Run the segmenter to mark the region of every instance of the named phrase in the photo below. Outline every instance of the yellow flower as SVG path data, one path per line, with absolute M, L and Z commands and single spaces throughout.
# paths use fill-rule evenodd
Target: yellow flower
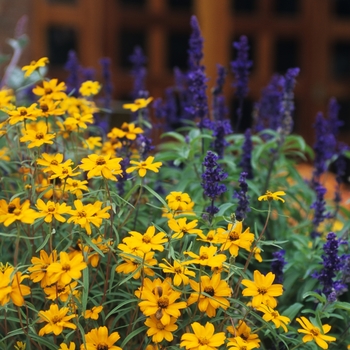
M 86 123 L 92 124 L 94 122 L 93 115 L 91 114 L 86 114 L 74 113 L 73 116 L 69 117 L 64 121 L 64 125 L 67 126 L 79 127 L 79 128 L 83 129 L 87 129 L 87 127 L 88 127 Z
M 69 115 L 71 115 L 75 113 L 86 114 L 93 114 L 99 111 L 98 110 L 98 109 L 93 101 L 88 100 L 85 98 L 78 98 L 71 96 L 64 99 L 61 104 L 61 108 L 65 110 Z
M 254 247 L 253 251 L 254 255 L 254 257 L 258 262 L 262 262 L 263 260 L 261 256 L 261 249 L 258 247 Z
M 270 191 L 266 191 L 265 195 L 258 197 L 259 202 L 260 201 L 264 200 L 264 201 L 268 200 L 269 201 L 275 200 L 279 200 L 283 202 L 284 204 L 285 200 L 279 196 L 282 196 L 287 194 L 283 191 L 272 192 Z
M 89 97 L 88 96 L 99 94 L 98 93 L 99 91 L 101 87 L 102 86 L 98 83 L 100 82 L 94 81 L 89 80 L 84 82 L 83 82 L 80 88 L 79 89 L 79 93 L 83 96 Z
M 194 334 L 190 333 L 186 333 L 182 335 L 181 340 L 180 346 L 186 348 L 186 350 L 217 350 L 224 342 L 226 338 L 224 332 L 220 332 L 215 334 L 215 329 L 213 324 L 207 322 L 205 326 L 200 325 L 197 321 L 191 324 Z
M 229 286 L 226 281 L 222 280 L 219 273 L 213 275 L 211 279 L 207 276 L 201 276 L 201 280 L 200 284 L 190 279 L 190 284 L 192 288 L 195 292 L 191 294 L 187 301 L 188 305 L 198 302 L 198 307 L 201 312 L 205 312 L 210 317 L 214 317 L 216 314 L 216 309 L 220 307 L 225 310 L 229 307 L 230 303 L 226 298 L 231 296 L 231 290 Z
M 141 252 L 136 254 L 134 259 L 131 255 L 120 254 L 125 262 L 117 266 L 115 270 L 117 273 L 132 274 L 133 279 L 139 279 L 142 274 L 149 276 L 154 276 L 155 272 L 151 267 L 157 265 L 158 261 L 154 257 L 155 252 L 149 252 L 145 253 Z
M 123 108 L 125 109 L 129 109 L 132 111 L 130 112 L 135 112 L 139 110 L 139 109 L 146 108 L 148 105 L 153 99 L 154 98 L 150 97 L 147 99 L 142 98 L 134 100 L 134 103 L 127 104 L 123 104 Z
M 174 274 L 173 282 L 174 286 L 178 286 L 182 283 L 186 286 L 189 282 L 189 277 L 187 276 L 195 277 L 195 272 L 188 269 L 184 266 L 184 264 L 174 260 L 174 264 L 173 266 L 165 259 L 162 260 L 166 262 L 166 264 L 160 263 L 158 267 L 162 268 L 164 273 L 170 273 Z
M 142 291 L 140 298 L 144 300 L 138 303 L 141 310 L 145 316 L 149 316 L 154 315 L 163 325 L 167 325 L 171 323 L 171 317 L 177 318 L 181 315 L 180 310 L 187 307 L 187 302 L 175 302 L 181 296 L 181 292 L 177 292 L 172 290 L 169 285 L 169 281 L 165 280 L 163 283 L 152 290 L 145 288 Z
M 11 102 L 15 99 L 15 97 L 12 89 L 9 89 L 5 87 L 4 87 L 0 89 L 0 109 L 5 109 L 3 110 L 10 109 L 14 109 L 15 107 L 13 106 Z
M 32 224 L 35 220 L 37 218 L 37 214 L 34 210 L 30 208 L 30 200 L 25 200 L 21 206 L 20 202 L 20 198 L 17 197 L 8 204 L 4 199 L 0 200 L 0 223 L 3 223 L 7 227 L 17 220 L 27 224 Z
M 56 134 L 47 134 L 48 130 L 46 125 L 45 123 L 38 126 L 36 130 L 29 129 L 25 130 L 25 134 L 24 136 L 20 138 L 20 142 L 25 142 L 29 141 L 30 142 L 27 147 L 30 148 L 43 146 L 41 145 L 46 144 L 53 144 L 52 138 L 53 140 L 56 136 Z
M 177 211 L 178 210 L 184 211 L 189 209 L 188 208 L 189 204 L 192 202 L 190 196 L 186 193 L 173 191 L 166 197 L 167 203 L 170 209 Z
M 61 343 L 60 346 L 59 350 L 75 350 L 76 348 L 75 344 L 72 342 L 70 342 L 69 347 L 64 343 Z
M 100 137 L 96 137 L 92 136 L 83 141 L 83 147 L 87 149 L 92 150 L 96 148 L 97 147 L 102 147 L 102 138 Z
M 9 116 L 9 117 L 8 121 L 10 125 L 14 125 L 20 122 L 26 121 L 29 120 L 35 121 L 37 118 L 38 114 L 38 110 L 36 109 L 37 103 L 33 103 L 31 106 L 27 107 L 19 107 L 12 111 L 6 111 Z
M 238 336 L 239 337 L 231 338 L 231 340 L 227 345 L 229 350 L 250 350 L 258 347 L 260 347 L 255 345 L 257 344 L 247 342 L 247 341 Z
M 25 71 L 24 77 L 29 77 L 33 72 L 41 67 L 45 67 L 49 62 L 49 60 L 47 57 L 43 57 L 36 61 L 30 61 L 32 62 L 28 65 L 22 67 L 22 71 Z
M 81 347 L 81 350 L 122 350 L 120 347 L 114 345 L 120 338 L 119 332 L 114 332 L 108 335 L 108 327 L 104 326 L 97 329 L 93 329 L 85 335 L 86 344 L 86 348 L 83 344 Z
M 234 339 L 238 337 L 255 346 L 251 346 L 251 348 L 259 348 L 260 346 L 260 342 L 261 342 L 257 334 L 255 334 L 251 333 L 251 329 L 244 321 L 240 320 L 238 323 L 238 326 L 234 327 L 233 326 L 229 326 L 227 327 L 227 331 L 235 337 L 231 338 L 228 338 L 228 340 L 233 342 L 235 341 Z
M 226 260 L 226 256 L 223 254 L 219 254 L 215 255 L 217 251 L 217 248 L 213 246 L 207 247 L 201 246 L 200 249 L 199 255 L 189 251 L 184 252 L 185 255 L 189 255 L 192 259 L 185 262 L 183 263 L 187 265 L 190 264 L 199 264 L 202 266 L 207 266 L 214 267 L 221 266 L 222 263 Z
M 40 103 L 39 108 L 40 106 L 40 111 L 38 111 L 38 115 L 41 116 L 48 118 L 50 116 L 57 116 L 62 115 L 65 113 L 63 109 L 57 108 L 60 103 L 60 101 L 53 101 L 49 99 L 47 100 L 42 100 Z
M 84 316 L 85 319 L 90 319 L 97 320 L 99 316 L 99 313 L 102 311 L 103 307 L 102 305 L 98 306 L 94 306 L 91 310 L 86 310 L 83 316 Z
M 164 232 L 160 232 L 155 235 L 156 230 L 155 226 L 150 226 L 143 235 L 136 231 L 129 231 L 130 237 L 126 237 L 122 240 L 125 244 L 129 245 L 129 243 L 133 242 L 137 245 L 140 250 L 146 253 L 152 250 L 164 251 L 163 243 L 169 242 Z
M 62 333 L 64 328 L 76 329 L 76 325 L 68 321 L 75 317 L 75 315 L 66 315 L 69 311 L 69 307 L 63 307 L 59 309 L 57 304 L 51 304 L 49 310 L 45 311 L 39 311 L 38 315 L 42 321 L 47 322 L 47 323 L 44 327 L 39 330 L 39 336 L 44 336 L 45 334 L 49 334 L 53 332 L 56 336 Z
M 70 212 L 71 208 L 71 207 L 66 205 L 66 203 L 61 204 L 57 202 L 49 201 L 46 204 L 40 197 L 37 201 L 36 206 L 37 207 L 39 212 L 38 212 L 37 216 L 38 218 L 43 217 L 45 217 L 44 221 L 48 223 L 52 222 L 53 218 L 60 222 L 64 222 L 67 220 L 60 214 L 66 214 Z
M 0 149 L 0 160 L 5 161 L 9 161 L 11 160 L 9 156 L 8 155 L 10 151 L 7 147 L 4 147 Z
M 67 178 L 65 184 L 62 184 L 61 188 L 66 190 L 76 195 L 77 198 L 80 199 L 83 197 L 82 193 L 83 189 L 85 191 L 89 191 L 89 188 L 85 185 L 88 184 L 88 181 L 84 180 L 83 181 L 77 180 L 71 178 Z
M 77 296 L 79 292 L 77 288 L 78 283 L 79 282 L 75 281 L 65 285 L 64 285 L 60 283 L 56 283 L 44 288 L 44 291 L 46 295 L 46 298 L 50 300 L 55 300 L 59 298 L 63 303 L 67 302 L 67 300 L 72 298 L 72 296 Z
M 331 327 L 329 324 L 322 325 L 322 331 L 308 320 L 306 317 L 300 317 L 302 318 L 297 318 L 296 321 L 301 325 L 303 329 L 298 329 L 298 332 L 306 334 L 303 338 L 302 340 L 304 343 L 312 341 L 315 341 L 317 345 L 323 349 L 328 349 L 328 345 L 327 342 L 331 342 L 336 341 L 336 338 L 331 336 L 325 335 L 326 334 L 330 331 Z
M 49 81 L 43 81 L 43 86 L 37 86 L 33 89 L 33 93 L 38 96 L 42 97 L 38 100 L 40 101 L 49 99 L 56 100 L 63 100 L 66 98 L 66 94 L 64 91 L 66 90 L 66 86 L 64 82 L 62 82 L 58 84 L 58 79 L 52 79 Z
M 14 346 L 15 350 L 25 350 L 26 348 L 26 343 L 19 341 L 18 340 Z
M 35 283 L 40 282 L 40 286 L 43 288 L 50 284 L 51 284 L 48 277 L 47 271 L 47 267 L 52 263 L 56 262 L 57 260 L 57 251 L 53 250 L 49 256 L 44 250 L 40 250 L 40 258 L 34 257 L 32 257 L 31 262 L 33 266 L 29 267 L 28 270 L 31 273 L 29 277 Z
M 71 210 L 69 214 L 72 216 L 67 221 L 68 223 L 73 222 L 79 225 L 86 230 L 87 234 L 90 235 L 92 234 L 90 223 L 97 227 L 101 226 L 103 219 L 109 219 L 110 215 L 107 211 L 111 209 L 111 206 L 106 206 L 105 208 L 101 209 L 103 203 L 97 200 L 94 204 L 88 203 L 90 204 L 85 205 L 79 200 L 75 200 L 74 203 L 76 210 Z
M 76 176 L 80 174 L 80 172 L 74 172 L 76 168 L 72 169 L 73 168 L 69 165 L 72 165 L 72 161 L 70 159 L 61 164 L 55 165 L 51 165 L 50 170 L 54 173 L 50 176 L 49 180 L 57 179 L 58 178 L 61 180 L 65 179 L 68 177 L 72 177 Z
M 174 233 L 171 238 L 178 239 L 182 238 L 185 234 L 198 234 L 202 233 L 202 230 L 194 228 L 197 226 L 198 220 L 194 220 L 188 223 L 187 222 L 187 218 L 181 218 L 177 219 L 172 219 L 168 221 L 168 225 L 170 229 L 174 231 Z
M 285 316 L 281 316 L 278 311 L 273 309 L 266 305 L 262 305 L 256 309 L 264 313 L 263 318 L 267 322 L 271 321 L 275 324 L 276 328 L 282 327 L 285 332 L 288 332 L 286 325 L 291 322 L 289 318 Z
M 147 334 L 150 338 L 152 335 L 152 341 L 155 343 L 159 343 L 163 341 L 163 339 L 165 339 L 169 342 L 173 341 L 173 336 L 172 332 L 173 332 L 179 327 L 175 324 L 176 322 L 176 318 L 171 316 L 170 320 L 170 324 L 164 325 L 156 318 L 157 317 L 153 315 L 146 319 L 147 320 L 143 323 L 150 329 L 147 330 Z
M 40 165 L 46 167 L 41 170 L 44 172 L 48 172 L 52 171 L 51 166 L 59 166 L 63 161 L 63 154 L 59 153 L 58 154 L 54 154 L 42 153 L 41 156 L 43 158 L 38 158 L 36 161 L 38 165 Z M 69 161 L 71 162 L 65 164 L 68 166 L 71 165 L 73 163 L 70 159 Z
M 221 250 L 225 251 L 225 250 L 229 249 L 230 254 L 235 257 L 238 257 L 239 247 L 249 251 L 252 243 L 254 239 L 254 234 L 250 232 L 248 227 L 242 234 L 243 225 L 241 221 L 236 221 L 235 225 L 229 223 L 227 230 L 219 230 L 219 241 L 224 242 L 221 247 Z
M 87 264 L 82 260 L 84 259 L 82 254 L 77 254 L 72 258 L 65 252 L 60 252 L 60 260 L 56 262 L 51 263 L 47 268 L 47 272 L 49 279 L 51 283 L 50 284 L 57 282 L 61 283 L 63 285 L 69 284 L 72 279 L 79 279 L 81 276 L 81 271 L 87 267 Z
M 270 272 L 265 276 L 261 274 L 258 270 L 254 270 L 254 281 L 243 279 L 241 283 L 243 285 L 247 288 L 242 291 L 243 296 L 252 296 L 252 306 L 255 308 L 259 307 L 262 304 L 275 308 L 277 304 L 275 297 L 279 296 L 283 294 L 283 284 L 272 284 L 275 278 L 275 274 Z
M 121 129 L 117 128 L 113 128 L 110 133 L 107 134 L 107 137 L 114 141 L 117 139 L 120 139 L 125 138 L 132 141 L 136 139 L 137 135 L 143 133 L 143 130 L 139 127 L 135 127 L 135 123 L 128 123 L 124 122 L 121 127 Z
M 149 156 L 146 160 L 139 162 L 131 160 L 130 164 L 136 165 L 127 169 L 126 168 L 126 173 L 130 173 L 138 169 L 138 173 L 140 177 L 144 177 L 148 171 L 146 170 L 150 170 L 157 173 L 159 172 L 159 169 L 162 165 L 162 163 L 160 162 L 153 163 L 154 158 L 153 156 Z
M 83 158 L 81 161 L 82 164 L 78 167 L 84 171 L 88 171 L 87 175 L 88 179 L 93 177 L 102 176 L 106 179 L 111 179 L 109 180 L 117 181 L 116 175 L 122 174 L 122 171 L 120 163 L 123 158 L 111 158 L 110 154 L 103 156 L 104 155 L 90 154 L 87 158 Z

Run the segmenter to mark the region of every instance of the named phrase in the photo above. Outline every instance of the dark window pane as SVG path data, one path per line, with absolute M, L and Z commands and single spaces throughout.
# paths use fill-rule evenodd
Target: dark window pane
M 142 7 L 146 4 L 146 0 L 118 0 L 122 6 L 129 6 L 136 7 L 134 6 Z
M 335 7 L 334 10 L 335 10 L 335 14 L 339 17 L 350 17 L 350 1 L 348 0 L 334 0 L 335 4 L 334 2 Z
M 339 115 L 339 119 L 344 123 L 342 127 L 339 129 L 342 131 L 349 131 L 350 129 L 350 100 L 348 99 L 341 99 L 338 101 L 340 106 Z
M 283 38 L 276 40 L 274 55 L 275 53 L 274 65 L 274 69 L 276 72 L 284 74 L 287 69 L 294 67 L 299 67 L 299 47 L 297 39 L 287 39 Z
M 350 76 L 350 42 L 338 42 L 334 44 L 332 51 L 332 72 L 334 77 L 338 79 L 345 78 L 349 78 Z
M 247 35 L 249 47 L 249 57 L 248 57 L 253 63 L 252 68 L 251 66 L 250 72 L 252 72 L 254 71 L 254 67 L 255 51 L 256 53 L 255 46 L 255 41 L 253 37 Z M 231 50 L 231 61 L 235 60 L 237 56 L 237 49 L 234 48 L 233 44 L 234 42 L 238 42 L 240 38 L 240 34 L 239 36 L 235 36 L 233 40 L 232 40 L 230 44 Z
M 168 4 L 170 9 L 179 10 L 186 10 L 191 11 L 193 5 L 192 0 L 168 0 Z
M 275 0 L 275 12 L 282 15 L 295 15 L 299 12 L 300 8 L 300 4 L 298 0 Z
M 167 63 L 167 67 L 170 69 L 177 67 L 181 69 L 186 69 L 188 66 L 188 54 L 187 52 L 188 48 L 189 34 L 179 33 L 170 33 L 168 37 L 168 42 Z
M 66 63 L 69 50 L 79 51 L 77 49 L 77 34 L 75 29 L 70 27 L 60 26 L 50 26 L 47 33 L 48 47 L 48 57 L 51 65 L 56 66 L 62 66 Z
M 77 0 L 48 0 L 49 3 L 57 4 L 70 5 L 75 5 L 77 2 Z
M 231 0 L 232 8 L 233 11 L 238 14 L 250 14 L 256 12 L 257 2 L 256 0 Z
M 131 68 L 130 56 L 133 52 L 135 47 L 137 46 L 141 47 L 146 56 L 145 49 L 145 45 L 146 39 L 145 32 L 141 31 L 135 31 L 127 29 L 122 29 L 119 34 L 120 36 L 120 46 L 118 52 L 120 65 L 124 68 Z
M 237 120 L 238 122 L 237 110 L 239 106 L 239 100 L 236 98 L 234 98 L 231 104 L 231 111 L 230 115 L 231 123 L 235 132 L 243 132 L 247 129 L 252 127 L 253 123 L 253 117 L 252 119 L 253 111 L 253 107 L 254 105 L 253 100 L 248 97 L 243 100 L 242 115 L 242 116 L 238 130 L 237 129 Z

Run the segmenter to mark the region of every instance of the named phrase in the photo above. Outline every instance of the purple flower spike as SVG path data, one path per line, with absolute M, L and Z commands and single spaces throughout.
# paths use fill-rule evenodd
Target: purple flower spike
M 132 94 L 132 99 L 142 98 L 142 91 L 146 90 L 145 83 L 146 74 L 147 72 L 145 67 L 147 60 L 140 46 L 135 47 L 132 55 L 130 55 L 129 59 L 132 65 L 131 75 L 132 75 L 134 82 Z
M 247 179 L 252 179 L 254 178 L 252 165 L 251 162 L 252 153 L 253 145 L 251 138 L 251 130 L 247 129 L 245 133 L 245 140 L 242 148 L 243 152 L 241 160 L 239 164 L 240 167 L 242 168 L 243 172 L 247 173 Z
M 247 173 L 243 171 L 240 175 L 239 182 L 240 191 L 235 191 L 234 196 L 236 198 L 238 198 L 238 206 L 235 213 L 236 218 L 239 222 L 245 219 L 247 214 L 251 209 L 249 205 L 249 197 L 247 194 L 248 190 L 248 186 L 246 182 L 247 177 Z
M 285 257 L 285 250 L 282 250 L 275 252 L 272 254 L 274 258 L 274 259 L 271 264 L 271 272 L 275 274 L 276 275 L 274 283 L 282 284 L 283 282 L 283 269 L 286 264 Z
M 200 63 L 203 57 L 203 37 L 202 37 L 199 25 L 197 18 L 193 15 L 191 18 L 190 22 L 192 30 L 192 32 L 189 41 L 189 48 L 188 52 L 189 58 L 189 68 L 190 70 L 194 70 L 200 67 L 201 67 Z
M 68 59 L 64 67 L 67 70 L 69 74 L 66 80 L 67 90 L 67 91 L 70 95 L 73 91 L 73 96 L 77 97 L 81 81 L 80 82 L 79 74 L 81 67 L 79 63 L 78 58 L 75 51 L 71 50 L 68 54 Z
M 103 87 L 104 95 L 104 106 L 107 110 L 111 108 L 111 104 L 113 91 L 113 86 L 111 70 L 111 62 L 110 58 L 106 57 L 100 59 L 100 63 L 102 67 L 102 74 L 104 81 Z

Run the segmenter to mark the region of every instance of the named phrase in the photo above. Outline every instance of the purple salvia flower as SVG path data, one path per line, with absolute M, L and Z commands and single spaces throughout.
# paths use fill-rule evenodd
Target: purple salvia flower
M 208 151 L 203 163 L 206 168 L 202 176 L 203 181 L 201 184 L 204 190 L 204 194 L 211 199 L 211 204 L 206 210 L 211 217 L 218 212 L 219 209 L 214 205 L 214 199 L 227 191 L 226 185 L 219 183 L 227 178 L 228 174 L 223 171 L 223 170 L 217 162 L 218 157 L 214 152 Z
M 247 173 L 245 172 L 241 172 L 239 180 L 239 184 L 240 190 L 235 192 L 233 197 L 238 199 L 238 205 L 235 214 L 236 218 L 238 221 L 242 221 L 245 219 L 247 214 L 251 209 L 249 205 L 249 197 L 247 194 L 248 190 L 248 186 L 246 182 L 247 177 Z
M 68 54 L 68 59 L 64 67 L 68 72 L 69 74 L 66 80 L 67 89 L 67 93 L 70 94 L 73 92 L 73 96 L 77 97 L 78 96 L 81 80 L 80 82 L 79 73 L 81 68 L 75 51 L 74 50 L 70 50 Z
M 233 132 L 230 121 L 228 120 L 216 120 L 218 121 L 214 122 L 213 133 L 214 140 L 211 144 L 211 148 L 217 153 L 219 158 L 222 159 L 224 155 L 224 148 L 230 144 L 225 140 L 225 136 L 231 134 Z
M 217 65 L 217 77 L 216 84 L 212 91 L 213 97 L 213 114 L 214 120 L 223 120 L 225 117 L 227 113 L 227 109 L 225 105 L 225 98 L 222 94 L 223 92 L 223 88 L 227 74 L 227 73 L 226 69 L 222 66 L 221 65 Z
M 315 186 L 316 198 L 315 202 L 309 207 L 314 210 L 314 217 L 312 222 L 313 224 L 313 230 L 311 233 L 311 238 L 315 238 L 321 234 L 317 231 L 319 225 L 326 219 L 327 219 L 331 217 L 330 213 L 326 212 L 326 203 L 324 199 L 324 196 L 326 192 L 326 189 L 319 183 Z
M 96 73 L 94 68 L 88 67 L 87 68 L 81 67 L 80 70 L 80 74 L 82 78 L 83 81 L 87 81 L 89 80 L 94 81 L 95 79 L 95 75 Z
M 231 62 L 231 69 L 235 77 L 235 81 L 232 86 L 236 89 L 235 94 L 239 101 L 239 104 L 237 110 L 237 116 L 236 129 L 238 131 L 241 120 L 243 112 L 243 100 L 247 95 L 249 90 L 248 87 L 249 76 L 249 72 L 252 66 L 252 61 L 249 60 L 249 48 L 248 41 L 247 37 L 242 35 L 238 41 L 233 43 L 233 47 L 237 50 L 237 56 L 235 60 Z
M 336 143 L 334 135 L 331 131 L 329 123 L 323 116 L 323 115 L 320 111 L 316 117 L 316 121 L 314 125 L 316 135 L 316 139 L 315 143 L 313 147 L 315 154 L 314 165 L 314 169 L 312 181 L 312 185 L 318 182 L 321 175 L 326 171 L 327 167 L 327 162 L 332 156 L 335 149 L 335 145 Z
M 223 66 L 219 64 L 217 64 L 217 77 L 216 84 L 213 89 L 213 95 L 216 96 L 221 95 L 223 92 L 223 88 L 227 74 L 226 68 Z
M 132 98 L 135 99 L 142 97 L 140 94 L 142 94 L 142 91 L 146 90 L 145 83 L 146 74 L 147 72 L 145 67 L 147 60 L 145 56 L 141 47 L 137 46 L 134 49 L 132 56 L 131 54 L 129 58 L 129 59 L 132 65 L 131 75 L 132 75 L 134 81 L 132 94 Z
M 104 81 L 103 87 L 104 95 L 104 108 L 109 109 L 111 108 L 111 103 L 113 91 L 113 86 L 111 70 L 111 62 L 110 58 L 106 57 L 100 59 L 100 63 L 102 67 L 102 74 Z
M 126 171 L 130 164 L 130 160 L 129 157 L 125 156 L 120 162 L 120 164 L 122 172 L 121 176 L 118 177 L 118 182 L 117 180 L 116 187 L 117 187 L 119 196 L 121 196 L 124 194 L 125 190 L 125 184 L 129 177 L 129 175 Z
M 239 165 L 242 169 L 243 172 L 247 173 L 247 179 L 253 179 L 254 175 L 253 174 L 253 170 L 251 162 L 252 153 L 253 145 L 251 137 L 251 130 L 247 128 L 244 135 L 245 137 L 242 149 L 242 157 L 240 162 Z
M 195 70 L 199 68 L 205 69 L 204 68 L 200 63 L 203 57 L 203 37 L 202 37 L 199 25 L 197 18 L 193 15 L 191 18 L 190 23 L 191 24 L 192 32 L 189 41 L 189 47 L 188 51 L 189 59 L 189 69 L 191 70 Z
M 285 250 L 282 250 L 275 252 L 272 254 L 274 258 L 274 259 L 271 264 L 271 272 L 276 275 L 274 282 L 275 283 L 282 284 L 283 282 L 283 269 L 286 264 L 285 257 Z
M 143 160 L 147 158 L 150 152 L 151 151 L 155 148 L 152 144 L 152 140 L 148 138 L 141 134 L 137 136 L 137 143 L 139 147 L 139 150 L 140 158 Z
M 327 241 L 323 247 L 324 253 L 322 256 L 323 263 L 323 267 L 320 272 L 313 273 L 313 277 L 318 279 L 323 286 L 322 292 L 329 298 L 330 297 L 333 301 L 335 296 L 331 294 L 335 291 L 336 293 L 335 287 L 340 291 L 341 287 L 337 281 L 333 281 L 338 271 L 340 271 L 342 267 L 342 263 L 340 257 L 338 256 L 339 242 L 335 233 L 330 232 L 327 236 Z
M 257 106 L 257 118 L 255 127 L 256 131 L 261 131 L 267 128 L 277 131 L 280 127 L 281 129 L 283 114 L 283 109 L 282 104 L 284 92 L 284 86 L 285 80 L 283 76 L 278 75 L 274 75 L 271 79 L 268 85 L 264 88 L 262 92 L 262 96 Z
M 344 123 L 343 121 L 339 120 L 338 116 L 339 114 L 340 106 L 337 101 L 336 98 L 332 97 L 329 101 L 328 108 L 328 118 L 331 131 L 335 137 L 339 134 L 339 129 Z

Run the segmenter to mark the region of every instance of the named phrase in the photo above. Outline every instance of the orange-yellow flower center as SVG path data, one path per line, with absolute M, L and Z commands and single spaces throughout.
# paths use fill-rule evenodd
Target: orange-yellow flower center
M 20 113 L 21 116 L 23 116 L 27 115 L 27 111 L 23 109 L 22 109 Z
M 78 187 L 78 184 L 75 180 L 72 184 L 73 187 Z
M 215 292 L 214 288 L 210 286 L 208 286 L 204 288 L 204 292 L 210 295 L 210 296 L 214 296 Z
M 58 161 L 56 160 L 52 160 L 50 164 L 53 165 L 58 165 Z
M 239 239 L 239 234 L 237 232 L 233 231 L 229 233 L 229 237 L 230 241 L 234 241 Z
M 156 324 L 156 328 L 160 330 L 162 330 L 166 327 L 160 322 L 157 322 Z
M 87 216 L 86 212 L 84 211 L 80 211 L 82 212 L 78 212 L 78 217 L 83 218 Z
M 49 205 L 48 210 L 50 212 L 54 212 L 55 210 L 55 206 L 53 205 Z
M 182 273 L 182 268 L 181 267 L 177 267 L 174 269 L 175 273 L 179 274 Z
M 199 342 L 201 345 L 205 345 L 209 344 L 209 340 L 204 337 L 205 338 L 199 338 Z
M 310 332 L 312 335 L 312 336 L 316 337 L 320 335 L 320 332 L 318 328 L 314 328 L 310 330 Z
M 9 204 L 8 207 L 8 213 L 13 213 L 16 208 L 17 207 L 13 204 Z
M 96 160 L 96 165 L 102 165 L 106 164 L 106 162 L 104 158 L 102 157 L 98 157 Z
M 142 239 L 143 242 L 146 243 L 146 244 L 151 242 L 151 238 L 147 235 L 144 235 Z
M 36 139 L 38 139 L 39 140 L 44 138 L 44 134 L 42 132 L 38 132 L 36 135 Z
M 97 346 L 97 350 L 108 350 L 109 348 L 109 346 L 107 344 L 103 343 L 99 343 Z
M 180 202 L 181 200 L 181 196 L 176 196 L 176 200 Z
M 278 318 L 279 314 L 278 316 L 278 312 L 274 311 L 272 313 L 271 311 L 271 316 L 274 318 Z
M 49 108 L 48 108 L 47 104 L 41 104 L 40 106 L 41 110 L 45 113 L 48 112 Z
M 55 324 L 61 321 L 61 317 L 57 315 L 55 315 L 54 317 L 53 315 L 52 322 L 53 323 Z
M 204 253 L 200 255 L 199 259 L 202 260 L 207 260 L 208 259 L 208 255 L 205 253 Z
M 263 295 L 267 293 L 266 289 L 262 288 L 258 288 L 258 293 Z
M 68 272 L 66 271 L 70 271 L 71 267 L 69 264 L 66 264 L 62 265 L 62 270 Z
M 53 92 L 51 88 L 46 88 L 45 91 L 46 96 L 47 95 L 52 93 Z
M 160 308 L 164 308 L 163 309 L 168 307 L 169 303 L 169 299 L 165 296 L 166 297 L 160 297 L 158 301 L 158 305 Z

